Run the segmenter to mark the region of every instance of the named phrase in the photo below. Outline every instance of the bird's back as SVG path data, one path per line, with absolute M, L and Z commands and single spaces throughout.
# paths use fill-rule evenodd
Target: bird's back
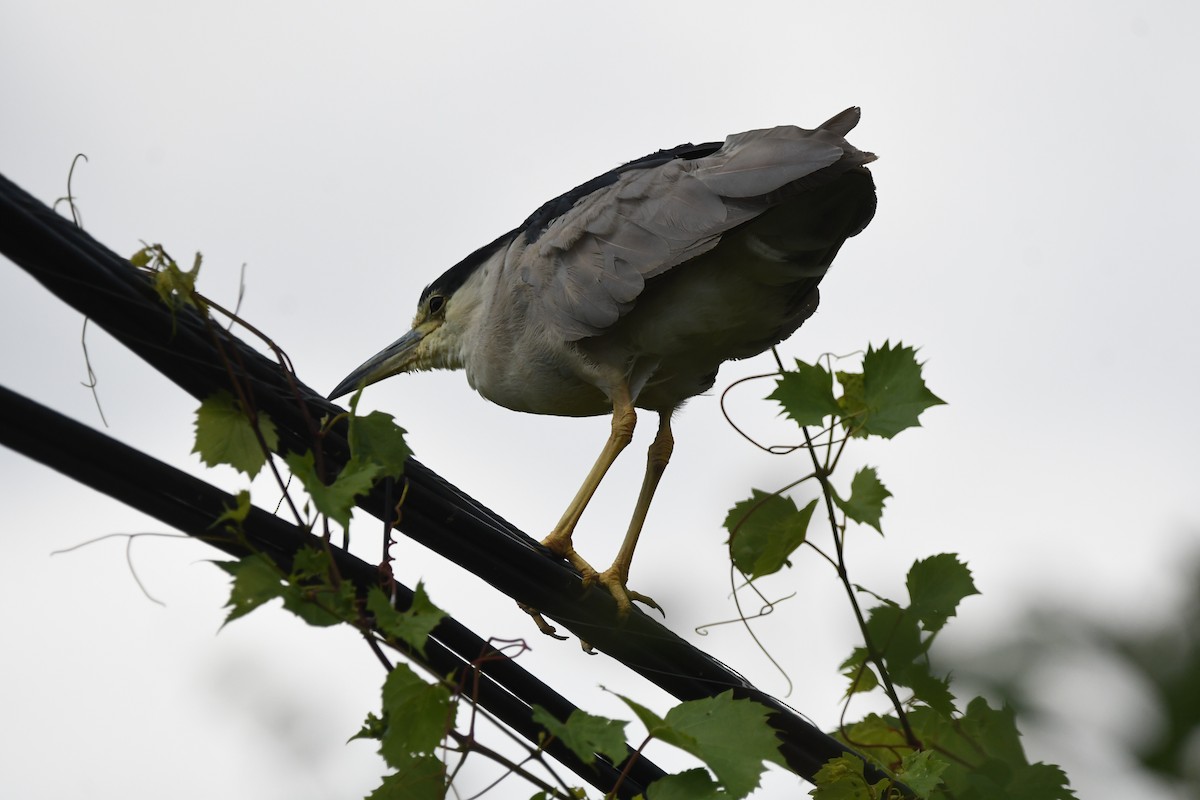
M 665 411 L 711 388 L 722 362 L 755 356 L 792 335 L 815 312 L 819 302 L 818 286 L 846 239 L 861 230 L 870 221 L 875 205 L 874 183 L 867 169 L 859 167 L 842 173 L 826 184 L 804 191 L 724 235 L 720 245 L 676 269 L 648 281 L 635 306 L 603 336 L 581 340 L 578 344 L 586 354 L 604 353 L 605 359 L 633 355 L 632 372 L 639 407 Z
M 466 363 L 470 382 L 491 400 L 519 410 L 566 415 L 603 414 L 611 407 L 604 394 L 615 373 L 624 374 L 639 407 L 666 410 L 711 387 L 721 362 L 755 355 L 788 337 L 815 311 L 819 297 L 817 287 L 844 241 L 866 227 L 875 210 L 874 183 L 865 165 L 875 157 L 853 147 L 843 138 L 858 120 L 857 109 L 849 109 L 813 131 L 788 126 L 733 135 L 722 145 L 688 146 L 658 153 L 595 179 L 545 206 L 504 242 L 490 277 L 493 314 L 479 329 L 489 340 L 486 359 Z M 504 352 L 526 354 L 521 360 L 496 358 Z

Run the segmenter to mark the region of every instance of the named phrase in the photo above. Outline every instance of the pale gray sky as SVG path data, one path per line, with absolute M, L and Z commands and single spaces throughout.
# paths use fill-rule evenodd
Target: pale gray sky
M 161 241 L 182 261 L 203 250 L 202 292 L 231 303 L 246 263 L 244 315 L 288 350 L 303 381 L 325 389 L 407 328 L 419 289 L 464 255 L 516 224 L 543 201 L 616 164 L 666 146 L 777 124 L 812 126 L 851 104 L 864 109 L 853 143 L 878 154 L 879 213 L 868 231 L 847 245 L 823 287 L 822 310 L 780 351 L 805 359 L 898 339 L 921 347 L 931 388 L 950 402 L 892 443 L 855 445 L 848 466 L 872 463 L 895 495 L 883 520 L 888 537 L 852 546 L 860 582 L 898 595 L 910 560 L 945 550 L 963 554 L 984 596 L 968 600 L 946 636 L 963 647 L 1005 628 L 1031 605 L 1071 608 L 1133 624 L 1155 619 L 1180 592 L 1182 556 L 1196 552 L 1200 377 L 1193 228 L 1200 173 L 1196 38 L 1200 7 L 1186 2 L 946 3 L 445 3 L 433 4 L 10 2 L 0 14 L 0 171 L 47 202 L 63 194 L 72 156 L 87 153 L 74 181 L 87 230 L 120 253 Z M 343 744 L 374 704 L 382 674 L 349 632 L 309 630 L 277 610 L 261 611 L 217 634 L 227 583 L 202 545 L 155 539 L 134 544 L 138 573 L 165 609 L 141 596 L 116 540 L 52 558 L 50 552 L 107 532 L 163 531 L 163 527 L 6 450 L 0 452 L 6 537 L 0 571 L 6 658 L 0 689 L 0 794 L 25 798 L 71 796 L 282 798 L 354 797 L 374 786 L 382 768 L 365 743 Z M 668 606 L 669 624 L 776 694 L 785 683 L 733 625 L 697 638 L 695 626 L 731 616 L 721 520 L 752 486 L 771 490 L 804 472 L 803 462 L 765 456 L 739 441 L 708 396 L 694 400 L 678 420 L 676 459 L 655 502 L 631 583 Z M 423 461 L 535 535 L 550 528 L 600 447 L 608 422 L 521 416 L 486 404 L 455 373 L 398 378 L 368 390 L 362 405 L 395 413 Z M 79 342 L 81 319 L 12 266 L 0 270 L 0 379 L 9 387 L 99 427 Z M 506 599 L 408 543 L 399 549 L 404 578 L 426 577 L 433 598 L 483 634 L 531 639 L 525 662 L 587 708 L 622 716 L 601 682 L 664 710 L 666 698 L 606 662 L 537 636 Z M 854 643 L 834 577 L 808 558 L 795 571 L 763 581 L 769 595 L 799 594 L 757 627 L 798 686 L 788 700 L 825 728 L 837 723 L 838 665 Z M 235 490 L 243 485 L 231 472 L 205 473 L 190 452 L 192 401 L 94 328 L 87 339 L 111 435 Z M 1079 674 L 1108 700 L 1086 717 L 1086 729 L 1029 738 L 1031 757 L 1065 764 L 1083 797 L 1145 796 L 1152 789 L 1112 755 L 1140 698 L 1117 681 Z M 630 449 L 580 526 L 580 548 L 602 563 L 615 549 L 640 479 L 642 456 Z M 737 413 L 751 428 L 790 438 L 771 405 L 741 404 Z M 768 357 L 725 368 L 718 385 L 771 367 Z M 795 780 L 777 773 L 760 797 L 795 796 Z M 494 796 L 527 797 L 515 784 Z

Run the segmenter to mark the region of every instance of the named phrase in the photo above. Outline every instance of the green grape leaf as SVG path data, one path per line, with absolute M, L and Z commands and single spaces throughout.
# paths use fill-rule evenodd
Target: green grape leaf
M 166 255 L 166 251 L 159 244 L 150 248 L 151 253 L 147 263 L 154 263 L 157 269 L 154 275 L 154 287 L 164 304 L 171 306 L 186 304 L 196 306 L 195 284 L 202 261 L 202 253 L 196 252 L 192 270 L 182 270 L 174 260 Z M 135 258 L 142 254 L 135 254 Z
M 379 411 L 374 411 L 362 417 L 354 415 L 350 417 L 348 438 L 352 456 L 360 462 L 379 465 L 382 475 L 399 478 L 403 473 L 405 462 L 412 453 L 404 438 L 406 431 L 396 424 L 392 415 Z M 356 405 L 356 394 L 351 409 Z
M 942 775 L 947 792 L 952 795 L 985 798 L 1017 798 L 1036 800 L 1070 800 L 1075 795 L 1067 786 L 1066 776 L 1056 766 L 1040 764 L 1029 765 L 1021 746 L 1012 708 L 992 709 L 983 698 L 974 698 L 961 717 L 953 719 L 927 707 L 918 706 L 909 713 L 909 721 L 917 737 L 928 750 L 935 750 L 946 758 L 948 765 Z
M 285 587 L 278 569 L 263 555 L 255 554 L 236 561 L 214 562 L 233 577 L 231 592 L 226 608 L 231 609 L 223 625 L 228 623 L 252 611 L 263 604 L 282 595 Z
M 765 706 L 751 700 L 735 699 L 730 689 L 716 697 L 684 702 L 669 710 L 664 719 L 665 725 L 696 742 L 694 749 L 685 748 L 705 764 L 732 798 L 744 797 L 758 787 L 765 761 L 785 766 L 779 747 L 777 732 L 766 722 L 770 712 Z
M 249 491 L 243 490 L 238 492 L 235 499 L 235 505 L 233 508 L 225 507 L 225 511 L 220 515 L 216 519 L 210 527 L 216 527 L 222 523 L 229 522 L 236 529 L 244 522 L 248 515 L 251 508 L 250 495 Z
M 1014 771 L 1007 787 L 1008 795 L 1026 800 L 1071 800 L 1076 797 L 1074 791 L 1069 788 L 1067 775 L 1060 767 L 1040 762 L 1020 767 Z
M 382 468 L 379 464 L 362 462 L 353 458 L 346 464 L 332 484 L 326 485 L 317 477 L 313 453 L 307 450 L 304 454 L 288 453 L 286 459 L 289 468 L 305 488 L 318 512 L 326 515 L 344 528 L 349 525 L 350 515 L 356 497 L 369 491 Z
M 147 268 L 151 262 L 153 255 L 152 247 L 147 245 L 141 248 L 128 259 L 134 267 L 141 268 Z
M 628 755 L 624 730 L 628 722 L 591 715 L 578 709 L 574 710 L 565 722 L 560 722 L 548 711 L 535 703 L 532 707 L 532 719 L 551 735 L 559 740 L 585 763 L 590 766 L 594 763 L 596 752 L 606 756 L 615 764 L 621 764 Z
M 902 750 L 908 747 L 907 742 L 898 720 L 872 713 L 868 715 L 862 720 L 849 726 L 844 735 L 837 733 L 833 734 L 845 743 L 854 743 L 855 747 L 867 749 L 887 749 Z
M 308 624 L 318 627 L 327 627 L 357 618 L 355 585 L 347 581 L 340 582 L 336 587 L 327 581 L 308 585 L 289 585 L 284 588 L 283 597 L 283 606 Z
M 842 394 L 837 400 L 842 420 L 842 426 L 854 436 L 862 437 L 866 435 L 862 430 L 862 426 L 867 415 L 867 410 L 863 374 L 839 371 L 835 374 L 842 389 Z
M 926 652 L 926 644 L 922 641 L 916 617 L 906 609 L 893 604 L 885 604 L 871 609 L 868 616 L 867 631 L 874 648 L 881 654 L 893 679 L 898 679 L 895 673 L 901 672 Z
M 892 495 L 878 478 L 875 468 L 865 467 L 857 472 L 851 481 L 851 492 L 849 498 L 844 500 L 834 492 L 833 500 L 849 519 L 859 523 L 869 525 L 881 533 L 881 518 L 885 501 Z
M 919 425 L 918 417 L 925 409 L 946 403 L 928 389 L 922 377 L 922 365 L 916 361 L 916 350 L 898 343 L 894 348 L 886 341 L 880 349 L 869 348 L 863 360 L 863 382 L 864 400 L 867 411 L 861 430 L 865 434 L 891 438 L 904 429 Z
M 378 587 L 373 587 L 368 593 L 367 608 L 375 617 L 378 628 L 388 636 L 404 642 L 423 655 L 425 644 L 430 634 L 447 614 L 431 602 L 425 590 L 422 582 L 418 582 L 415 589 L 412 605 L 404 612 L 395 609 L 386 594 Z
M 324 581 L 328 581 L 330 574 L 331 559 L 328 553 L 318 548 L 306 546 L 300 549 L 293 558 L 289 580 L 298 583 L 318 579 Z
M 869 662 L 867 651 L 865 647 L 857 647 L 853 652 L 839 667 L 840 673 L 850 681 L 845 694 L 846 698 L 857 693 L 869 692 L 879 685 L 878 677 Z
M 1015 723 L 1015 713 L 1012 708 L 992 709 L 984 698 L 976 697 L 970 702 L 966 711 L 958 723 L 958 728 L 986 753 L 1014 765 L 1027 763 Z
M 954 712 L 954 699 L 949 689 L 947 680 L 930 674 L 928 662 L 924 657 L 930 642 L 922 638 L 916 615 L 909 609 L 886 603 L 870 610 L 867 622 L 867 631 L 873 645 L 883 658 L 893 684 L 909 687 L 919 699 L 947 716 Z
M 950 764 L 946 760 L 933 751 L 926 750 L 919 752 L 909 752 L 902 757 L 900 769 L 896 773 L 897 780 L 910 788 L 920 798 L 929 798 L 935 788 L 943 782 L 941 776 Z
M 804 542 L 808 525 L 817 503 L 815 499 L 803 509 L 798 509 L 792 499 L 779 495 L 766 493 L 755 489 L 749 499 L 739 502 L 727 514 L 724 525 L 730 533 L 729 546 L 736 567 L 752 579 L 779 571 L 788 561 L 788 557 Z
M 890 672 L 893 682 L 898 685 L 906 686 L 912 690 L 915 698 L 946 717 L 950 717 L 957 711 L 947 678 L 940 678 L 933 675 L 927 662 L 923 660 L 913 662 Z
M 359 731 L 350 738 L 347 742 L 362 739 L 368 739 L 381 740 L 383 735 L 386 730 L 386 723 L 384 719 L 372 713 L 368 713 L 367 717 Z
M 266 463 L 267 457 L 259 443 L 249 419 L 229 392 L 221 391 L 205 399 L 197 410 L 195 423 L 196 435 L 192 452 L 199 454 L 204 464 L 211 467 L 226 463 L 253 479 Z M 268 449 L 274 451 L 278 446 L 278 437 L 274 423 L 266 412 L 258 412 L 257 418 L 259 430 Z
M 821 426 L 825 418 L 840 413 L 840 407 L 833 394 L 831 373 L 819 365 L 812 365 L 796 360 L 796 371 L 785 371 L 776 383 L 776 389 L 766 398 L 778 401 L 785 414 L 800 426 Z
M 681 773 L 667 775 L 651 783 L 646 792 L 647 800 L 719 800 L 730 797 L 729 793 L 722 792 L 719 786 L 704 768 L 694 768 Z
M 916 561 L 910 569 L 907 578 L 907 584 L 912 610 L 925 630 L 932 633 L 941 629 L 956 612 L 958 605 L 965 597 L 979 593 L 974 584 L 970 570 L 953 554 L 939 554 L 925 559 Z
M 433 754 L 452 725 L 453 706 L 449 689 L 440 683 L 427 683 L 405 664 L 398 664 L 387 676 L 382 690 L 385 728 L 381 738 L 380 753 L 391 767 L 398 769 L 415 754 Z
M 884 796 L 884 792 L 890 785 L 890 781 L 883 779 L 873 785 L 869 783 L 864 774 L 864 761 L 848 754 L 828 760 L 813 777 L 816 787 L 810 794 L 817 800 L 879 800 Z
M 431 755 L 406 756 L 393 766 L 398 772 L 384 777 L 381 785 L 369 794 L 365 800 L 444 800 L 446 796 L 445 766 L 441 760 Z
M 617 694 L 616 696 L 628 705 L 645 728 L 650 736 L 689 752 L 698 747 L 698 743 L 690 736 L 674 729 L 652 711 L 644 706 L 623 695 Z

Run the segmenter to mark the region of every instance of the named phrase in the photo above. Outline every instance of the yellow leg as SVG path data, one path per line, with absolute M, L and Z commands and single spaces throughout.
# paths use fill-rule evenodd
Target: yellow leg
M 671 412 L 660 412 L 658 432 L 648 451 L 645 476 L 625 538 L 612 565 L 597 577 L 599 582 L 607 588 L 616 600 L 619 612 L 623 615 L 628 614 L 631 608 L 631 601 L 638 601 L 661 611 L 661 607 L 650 597 L 628 590 L 627 585 L 632 558 L 652 500 L 658 485 L 672 454 L 674 441 L 670 426 Z
M 622 384 L 613 393 L 613 413 L 610 436 L 596 461 L 576 495 L 551 533 L 541 543 L 558 556 L 567 559 L 582 575 L 586 584 L 596 580 L 598 574 L 574 549 L 572 539 L 573 533 L 584 511 L 608 470 L 631 440 L 636 422 L 636 413 L 627 387 Z

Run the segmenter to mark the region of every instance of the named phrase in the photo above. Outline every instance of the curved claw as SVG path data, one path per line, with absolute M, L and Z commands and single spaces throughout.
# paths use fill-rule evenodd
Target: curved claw
M 535 624 L 541 633 L 561 641 L 566 641 L 569 637 L 564 635 L 558 634 L 556 628 L 548 623 L 540 612 L 524 604 L 518 603 L 518 607 L 523 611 L 531 616 Z
M 655 601 L 649 596 L 633 591 L 626 589 L 626 592 L 630 600 L 641 603 L 659 612 L 664 619 L 666 618 L 665 610 Z

